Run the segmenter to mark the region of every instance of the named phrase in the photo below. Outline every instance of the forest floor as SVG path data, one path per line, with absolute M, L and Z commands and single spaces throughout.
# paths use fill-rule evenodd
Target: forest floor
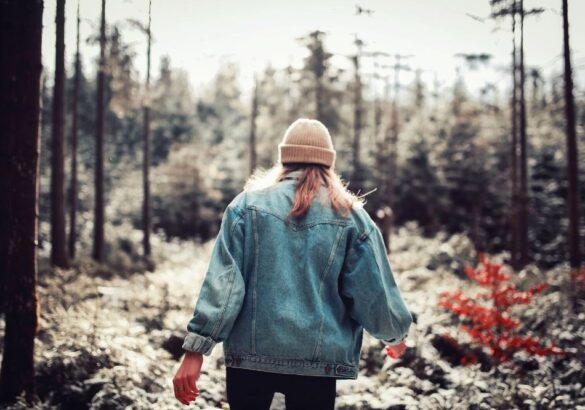
M 486 371 L 480 364 L 461 366 L 443 346 L 441 336 L 447 333 L 463 340 L 464 335 L 457 332 L 457 321 L 437 304 L 439 291 L 463 288 L 469 292 L 475 287 L 462 273 L 464 264 L 475 262 L 473 249 L 465 236 L 440 234 L 433 238 L 423 238 L 414 224 L 399 230 L 392 240 L 391 262 L 396 278 L 407 304 L 417 317 L 408 339 L 409 348 L 401 359 L 390 359 L 385 354 L 382 343 L 364 334 L 359 379 L 338 381 L 336 407 L 344 409 L 585 409 L 585 312 L 572 314 L 564 290 L 567 285 L 561 268 L 544 272 L 532 267 L 519 274 L 516 281 L 519 285 L 545 280 L 551 284 L 550 288 L 516 314 L 537 336 L 554 341 L 568 353 L 563 357 L 532 357 L 517 355 L 510 365 L 501 365 Z M 163 409 L 184 408 L 173 396 L 172 379 L 178 367 L 186 325 L 191 316 L 212 248 L 212 241 L 201 245 L 189 242 L 156 242 L 155 247 L 156 271 L 123 274 L 83 261 L 70 270 L 48 270 L 42 260 L 39 281 L 39 293 L 42 310 L 35 350 L 39 401 L 35 408 L 76 409 Z M 202 373 L 198 383 L 202 395 L 188 408 L 211 409 L 227 409 L 222 346 L 218 345 L 211 357 L 205 357 Z M 284 409 L 283 395 L 276 394 L 271 409 Z M 11 409 L 32 408 L 24 403 L 16 403 Z M 4 335 L 3 321 L 0 321 L 0 347 Z

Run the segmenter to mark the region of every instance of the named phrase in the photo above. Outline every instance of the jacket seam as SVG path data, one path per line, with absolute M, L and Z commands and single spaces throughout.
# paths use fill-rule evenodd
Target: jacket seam
M 247 361 L 252 368 L 254 364 L 261 364 L 286 367 L 291 368 L 308 368 L 317 369 L 328 365 L 332 365 L 336 368 L 342 368 L 342 370 L 350 370 L 349 374 L 356 377 L 359 371 L 359 364 L 355 364 L 335 361 L 317 360 L 312 360 L 299 358 L 295 358 L 275 356 L 269 356 L 254 354 L 239 353 L 228 351 L 224 351 L 225 363 L 226 366 L 230 366 L 241 367 L 241 361 Z M 334 372 L 338 375 L 348 374 L 347 372 Z
M 252 279 L 252 319 L 251 340 L 251 344 L 252 352 L 256 355 L 256 331 L 257 297 L 257 282 L 258 262 L 259 244 L 256 209 L 252 207 L 252 224 L 254 240 L 254 265 Z
M 329 257 L 328 262 L 325 268 L 320 281 L 319 292 L 319 297 L 321 297 L 323 288 L 323 284 L 327 276 L 331 270 L 331 267 L 338 248 L 343 231 L 343 227 L 338 227 L 336 238 L 334 244 L 331 249 Z M 325 315 L 323 311 L 321 313 L 321 320 L 318 337 L 317 344 L 314 351 L 313 355 L 313 359 L 316 360 L 318 355 L 320 351 L 321 340 L 324 323 L 324 319 Z
M 225 312 L 229 304 L 235 280 L 236 268 L 232 265 L 232 269 L 230 269 L 230 274 L 228 278 L 228 294 L 225 302 L 223 305 L 221 313 L 219 318 L 216 324 L 211 332 L 210 337 L 217 340 L 218 335 L 221 329 L 221 325 L 223 322 L 225 316 Z M 243 214 L 238 214 L 237 218 L 233 221 L 230 227 L 230 237 L 232 237 L 238 222 L 243 218 Z
M 345 226 L 349 225 L 347 221 L 342 221 L 334 219 L 325 219 L 309 223 L 303 224 L 299 224 L 292 222 L 293 228 L 295 230 L 303 230 L 310 227 L 321 224 L 328 224 Z M 269 210 L 259 207 L 255 205 L 248 205 L 247 208 L 252 209 L 269 214 L 275 217 L 284 222 L 286 222 L 284 218 Z
M 373 243 L 370 237 L 368 236 L 365 241 L 366 245 L 370 250 L 371 251 L 373 256 L 380 275 L 383 275 L 384 273 L 378 261 L 378 257 L 374 248 Z M 400 323 L 398 319 L 392 310 L 393 309 L 387 309 L 389 313 L 389 316 L 393 318 L 394 319 L 396 323 Z M 388 340 L 392 339 L 396 340 L 398 338 L 388 338 L 390 339 L 385 339 L 383 340 Z M 387 254 L 383 256 L 387 258 Z

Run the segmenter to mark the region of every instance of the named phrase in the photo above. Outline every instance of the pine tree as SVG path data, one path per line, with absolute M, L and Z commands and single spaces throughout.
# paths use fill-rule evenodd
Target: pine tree
M 51 162 L 51 263 L 56 266 L 63 267 L 68 267 L 68 260 L 66 243 L 65 202 L 65 185 L 64 158 L 65 140 L 64 136 L 65 80 L 65 45 L 64 41 L 65 33 L 65 0 L 56 0 L 56 51 L 54 89 L 53 96 L 52 127 Z
M 106 19 L 105 14 L 106 0 L 102 0 L 101 7 L 100 42 L 100 52 L 97 83 L 96 138 L 95 173 L 95 197 L 94 220 L 94 239 L 92 257 L 99 262 L 103 262 L 104 258 L 104 210 L 105 206 L 104 201 L 104 117 L 105 103 L 104 99 L 105 93 L 105 73 Z
M 38 301 L 36 292 L 37 266 L 39 175 L 39 126 L 42 61 L 41 56 L 43 2 L 34 0 L 3 0 L 0 4 L 0 93 L 0 152 L 0 228 L 0 276 L 2 308 L 5 323 L 2 365 L 0 372 L 0 403 L 10 403 L 24 391 L 26 399 L 31 403 L 35 395 L 34 362 L 34 342 L 38 320 Z

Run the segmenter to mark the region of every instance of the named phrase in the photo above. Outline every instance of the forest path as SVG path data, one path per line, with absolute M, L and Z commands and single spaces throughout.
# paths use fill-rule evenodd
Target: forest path
M 172 379 L 180 363 L 162 346 L 171 345 L 169 350 L 181 353 L 180 344 L 197 299 L 197 294 L 206 271 L 213 245 L 211 241 L 201 245 L 190 242 L 162 243 L 157 246 L 157 266 L 155 271 L 121 276 L 95 275 L 96 267 L 90 263 L 71 270 L 41 271 L 39 290 L 42 312 L 36 348 L 39 392 L 49 402 L 49 394 L 54 395 L 54 402 L 76 404 L 75 408 L 108 409 L 163 409 L 184 408 L 173 396 Z M 461 266 L 457 255 L 467 254 L 469 243 L 464 236 L 423 238 L 414 231 L 403 229 L 393 240 L 393 250 L 390 260 L 397 281 L 408 306 L 418 317 L 418 324 L 412 327 L 408 340 L 409 347 L 416 347 L 416 367 L 386 357 L 382 343 L 365 334 L 362 349 L 361 371 L 357 380 L 339 380 L 337 386 L 337 408 L 347 409 L 428 408 L 436 408 L 436 401 L 450 403 L 456 395 L 456 389 L 444 388 L 448 383 L 476 379 L 472 368 L 452 368 L 441 359 L 428 340 L 435 334 L 444 330 L 442 323 L 448 323 L 450 317 L 436 308 L 437 293 L 461 285 L 461 280 L 449 272 Z M 211 356 L 205 358 L 202 373 L 198 383 L 202 394 L 189 408 L 212 409 L 228 408 L 225 398 L 225 371 L 222 346 L 218 345 Z M 284 409 L 283 395 L 277 394 L 271 409 Z

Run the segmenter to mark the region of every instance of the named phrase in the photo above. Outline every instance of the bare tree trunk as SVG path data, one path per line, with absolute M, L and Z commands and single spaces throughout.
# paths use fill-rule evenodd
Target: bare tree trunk
M 388 203 L 390 173 L 388 164 L 389 148 L 391 136 L 390 133 L 391 128 L 389 123 L 385 123 L 380 136 L 376 144 L 376 149 L 375 156 L 377 175 L 377 184 L 379 188 L 379 206 L 376 212 L 376 220 L 381 231 L 387 251 L 389 250 L 389 245 L 388 241 L 390 220 L 388 219 L 390 217 L 390 207 Z M 385 78 L 384 108 L 380 104 L 380 110 L 388 111 L 388 103 L 390 99 L 390 85 L 389 78 L 387 75 Z
M 390 206 L 394 205 L 395 197 L 394 199 L 395 183 L 397 173 L 398 151 L 398 146 L 400 127 L 399 97 L 400 87 L 400 71 L 409 68 L 401 64 L 402 55 L 396 54 L 396 61 L 394 66 L 394 97 L 392 103 L 392 114 L 390 149 L 390 156 L 388 160 L 390 169 L 389 181 L 388 202 Z
M 354 121 L 353 126 L 354 130 L 353 147 L 353 175 L 354 189 L 358 189 L 362 188 L 361 163 L 360 164 L 361 150 L 362 110 L 363 112 L 362 103 L 362 86 L 360 74 L 360 40 L 356 38 L 356 43 L 358 46 L 357 52 L 353 60 L 355 72 L 354 82 L 355 80 L 354 99 Z
M 255 81 L 253 94 L 251 112 L 250 137 L 249 143 L 250 145 L 249 149 L 250 155 L 250 173 L 251 175 L 257 166 L 257 157 L 256 126 L 256 122 L 258 114 L 259 107 L 258 94 L 258 81 L 255 77 Z
M 144 257 L 148 259 L 151 254 L 150 234 L 151 226 L 150 197 L 149 171 L 150 165 L 150 81 L 151 59 L 151 8 L 152 2 L 149 0 L 149 8 L 147 32 L 147 62 L 146 85 L 146 95 L 147 101 L 143 108 L 143 161 L 143 248 Z
M 80 5 L 78 0 L 76 26 L 77 29 L 76 42 L 75 68 L 72 113 L 71 138 L 71 175 L 70 198 L 70 215 L 69 250 L 69 254 L 70 258 L 74 259 L 76 250 L 75 248 L 77 232 L 76 231 L 77 194 L 77 151 L 78 129 L 78 101 L 80 82 Z
M 293 82 L 292 77 L 294 69 L 290 64 L 286 69 L 286 97 L 287 121 L 287 125 L 291 124 L 294 120 L 294 104 L 292 90 L 292 86 Z
M 382 119 L 382 113 L 381 102 L 379 97 L 376 97 L 374 103 L 374 143 L 378 143 L 380 136 L 379 137 L 381 125 Z
M 55 74 L 53 98 L 52 117 L 51 172 L 51 263 L 56 266 L 67 267 L 68 263 L 66 243 L 65 198 L 64 147 L 65 149 L 64 126 L 64 108 L 65 98 L 64 94 L 65 78 L 65 56 L 64 32 L 65 20 L 65 0 L 56 0 L 56 45 Z
M 0 101 L 0 186 L 2 194 L 0 201 L 0 273 L 4 279 L 4 293 L 3 298 L 5 318 L 4 344 L 2 366 L 0 373 L 0 403 L 11 403 L 23 390 L 29 403 L 34 397 L 34 340 L 37 326 L 38 306 L 36 291 L 37 265 L 39 170 L 39 149 L 40 99 L 42 63 L 41 58 L 43 1 L 39 0 L 0 0 Z
M 97 262 L 103 262 L 104 258 L 104 119 L 105 65 L 105 44 L 106 40 L 105 25 L 105 12 L 106 0 L 102 0 L 100 35 L 100 55 L 97 82 L 97 101 L 96 124 L 96 153 L 95 176 L 95 201 L 93 257 Z
M 520 57 L 519 68 L 520 80 L 519 84 L 520 90 L 520 179 L 519 206 L 520 267 L 524 267 L 529 261 L 528 236 L 528 197 L 527 152 L 527 135 L 526 112 L 525 89 L 524 41 L 524 13 L 523 0 L 520 0 Z
M 518 103 L 517 92 L 518 87 L 517 80 L 517 71 L 516 28 L 516 12 L 515 14 L 516 5 L 514 1 L 511 15 L 512 23 L 512 41 L 513 45 L 512 52 L 512 76 L 513 80 L 512 84 L 511 121 L 511 127 L 512 131 L 511 140 L 511 151 L 510 155 L 511 161 L 510 169 L 511 173 L 511 204 L 510 208 L 511 248 L 511 259 L 512 265 L 516 270 L 520 268 L 519 259 L 519 243 L 518 220 L 519 216 L 518 201 L 518 177 L 517 173 L 518 167 L 518 152 L 517 107 Z
M 575 269 L 579 268 L 580 262 L 579 229 L 580 224 L 579 219 L 579 211 L 578 152 L 576 130 L 576 120 L 575 105 L 573 93 L 573 86 L 570 45 L 569 40 L 568 0 L 562 0 L 563 24 L 564 71 L 564 89 L 566 122 L 568 167 L 567 173 L 569 182 L 568 197 L 569 229 L 570 266 Z
M 400 127 L 400 119 L 399 110 L 400 70 L 405 69 L 401 64 L 401 54 L 396 54 L 396 62 L 394 66 L 394 97 L 392 103 L 392 110 L 391 112 L 392 120 L 390 132 L 390 152 L 388 160 L 389 167 L 387 200 L 389 205 L 391 218 L 388 223 L 385 234 L 386 244 L 388 253 L 390 253 L 391 243 L 390 234 L 394 220 L 394 212 L 392 207 L 395 205 L 395 182 L 397 177 L 398 167 L 398 146 Z

